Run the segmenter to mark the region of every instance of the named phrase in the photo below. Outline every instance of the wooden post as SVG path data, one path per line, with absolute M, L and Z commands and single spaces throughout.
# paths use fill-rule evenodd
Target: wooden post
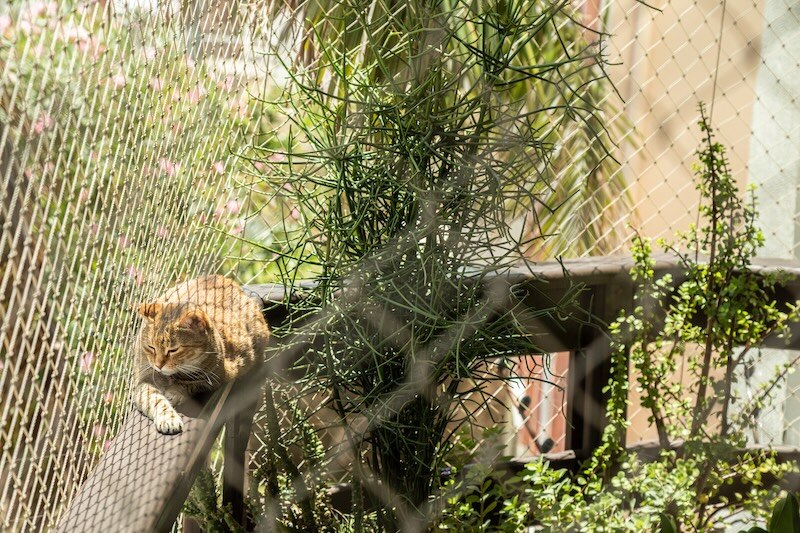
M 182 528 L 183 533 L 203 533 L 202 529 L 198 522 L 193 518 L 188 516 L 184 516 Z
M 570 352 L 567 392 L 567 415 L 566 448 L 574 451 L 578 459 L 585 459 L 601 444 L 603 432 L 607 423 L 606 411 L 608 400 L 607 394 L 602 391 L 609 381 L 611 373 L 611 348 L 606 326 L 616 319 L 620 310 L 631 310 L 633 302 L 633 287 L 629 280 L 620 276 L 616 279 L 608 280 L 605 284 L 592 286 L 593 291 L 592 312 L 598 319 L 602 329 L 586 330 L 587 338 L 581 340 L 582 349 Z
M 608 382 L 610 374 L 610 362 L 607 342 L 598 342 L 599 346 L 590 346 L 585 350 L 570 351 L 567 392 L 567 426 L 565 442 L 566 449 L 573 450 L 579 460 L 587 458 L 600 443 L 606 423 L 606 409 L 607 399 L 602 390 Z
M 565 449 L 575 451 L 577 457 L 584 448 L 583 436 L 584 418 L 584 410 L 582 402 L 585 376 L 586 372 L 585 357 L 577 351 L 569 351 L 566 399 L 566 419 Z
M 247 531 L 249 525 L 247 518 L 246 508 L 244 504 L 245 490 L 245 479 L 247 472 L 247 461 L 246 452 L 257 404 L 254 403 L 248 406 L 226 423 L 224 439 L 224 457 L 222 499 L 223 506 L 230 506 L 233 518 Z

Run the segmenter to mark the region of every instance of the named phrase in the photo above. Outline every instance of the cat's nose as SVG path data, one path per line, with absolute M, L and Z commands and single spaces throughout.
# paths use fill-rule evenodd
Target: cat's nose
M 156 361 L 154 364 L 154 365 L 157 370 L 161 370 L 163 367 L 165 363 L 164 361 Z

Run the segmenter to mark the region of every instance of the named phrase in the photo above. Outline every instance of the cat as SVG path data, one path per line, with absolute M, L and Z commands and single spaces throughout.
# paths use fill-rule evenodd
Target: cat
M 222 276 L 209 276 L 191 280 L 171 288 L 153 302 L 141 304 L 137 310 L 144 318 L 135 346 L 136 362 L 134 392 L 134 403 L 141 412 L 153 421 L 158 432 L 165 434 L 175 434 L 183 431 L 183 421 L 175 407 L 197 393 L 213 390 L 243 374 L 264 354 L 270 333 L 266 322 L 257 303 L 243 292 L 237 283 Z

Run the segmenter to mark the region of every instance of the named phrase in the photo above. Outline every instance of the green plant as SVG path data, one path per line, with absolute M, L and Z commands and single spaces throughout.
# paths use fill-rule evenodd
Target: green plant
M 542 220 L 575 195 L 577 179 L 608 179 L 608 137 L 588 87 L 605 84 L 597 48 L 584 41 L 567 2 L 545 3 L 522 0 L 480 2 L 416 0 L 398 4 L 375 2 L 309 2 L 298 8 L 305 31 L 303 64 L 286 64 L 291 79 L 286 94 L 275 102 L 292 123 L 284 152 L 277 162 L 272 147 L 263 148 L 260 161 L 267 166 L 259 191 L 273 191 L 273 198 L 289 198 L 298 207 L 299 232 L 284 231 L 287 241 L 270 244 L 287 284 L 295 287 L 300 264 L 320 280 L 307 309 L 318 314 L 301 332 L 318 336 L 319 343 L 305 361 L 303 385 L 309 393 L 331 392 L 327 406 L 337 413 L 352 462 L 354 528 L 360 530 L 368 508 L 377 507 L 378 522 L 385 531 L 421 526 L 435 519 L 426 512 L 438 487 L 438 470 L 449 447 L 455 411 L 468 396 L 483 393 L 480 370 L 489 360 L 535 351 L 534 343 L 512 315 L 502 273 L 537 248 L 553 228 Z M 565 162 L 579 153 L 586 155 L 585 166 Z M 625 196 L 617 180 L 611 189 Z M 575 142 L 575 151 L 559 148 Z
M 636 283 L 635 308 L 611 325 L 613 376 L 606 390 L 609 396 L 608 423 L 602 444 L 584 471 L 572 479 L 537 462 L 529 466 L 530 497 L 535 504 L 534 514 L 550 531 L 568 530 L 590 526 L 618 530 L 713 530 L 745 511 L 758 517 L 764 515 L 764 504 L 777 496 L 770 482 L 796 467 L 778 463 L 770 450 L 745 451 L 747 429 L 753 417 L 796 360 L 782 366 L 776 376 L 751 399 L 736 396 L 734 383 L 753 352 L 769 335 L 786 336 L 789 324 L 799 319 L 796 304 L 781 309 L 770 295 L 782 276 L 754 272 L 749 266 L 764 238 L 755 224 L 755 200 L 742 201 L 726 166 L 723 147 L 714 140 L 702 105 L 700 127 L 705 139 L 697 171 L 702 225 L 688 229 L 677 246 L 663 245 L 679 259 L 685 279 L 675 280 L 669 274 L 656 280 L 649 242 L 638 236 L 634 239 L 632 276 Z M 626 415 L 629 405 L 629 365 L 662 449 L 656 460 L 647 463 L 625 448 Z M 678 360 L 687 361 L 685 383 L 675 378 Z
M 244 528 L 236 522 L 229 508 L 222 505 L 217 480 L 221 474 L 208 467 L 204 467 L 200 471 L 185 503 L 183 509 L 184 514 L 194 519 L 201 527 L 203 531 L 211 533 L 245 532 Z
M 524 497 L 526 486 L 522 477 L 504 469 L 496 469 L 497 460 L 503 458 L 501 452 L 505 435 L 496 428 L 488 428 L 480 437 L 480 451 L 476 458 L 474 452 L 479 443 L 469 437 L 466 427 L 462 429 L 460 437 L 454 441 L 446 457 L 448 478 L 440 489 L 437 499 L 441 508 L 436 511 L 437 518 L 434 522 L 435 529 L 450 531 L 498 531 L 515 532 L 523 530 L 530 521 L 530 504 Z
M 0 359 L 3 396 L 11 399 L 0 420 L 0 478 L 21 480 L 4 494 L 3 530 L 54 528 L 58 509 L 67 503 L 51 494 L 71 494 L 110 442 L 129 410 L 130 346 L 139 321 L 130 305 L 159 293 L 181 279 L 223 268 L 223 258 L 233 246 L 230 234 L 242 232 L 244 207 L 232 185 L 245 179 L 232 152 L 240 150 L 255 119 L 247 103 L 244 80 L 224 76 L 213 52 L 198 56 L 187 50 L 183 23 L 106 2 L 61 1 L 57 2 L 0 1 L 0 129 L 2 180 L 0 210 L 16 214 L 25 223 L 4 224 L 0 238 Z
M 756 526 L 746 530 L 742 530 L 742 533 L 795 533 L 800 532 L 800 506 L 797 495 L 789 493 L 782 498 L 776 501 L 766 529 Z
M 229 233 L 239 232 L 241 203 L 223 192 L 235 174 L 231 151 L 244 144 L 243 130 L 249 128 L 248 114 L 242 109 L 241 88 L 226 85 L 204 62 L 196 63 L 172 38 L 169 24 L 143 20 L 153 26 L 148 36 L 130 32 L 131 20 L 108 16 L 103 5 L 67 1 L 52 4 L 19 2 L 9 7 L 12 24 L 0 34 L 0 65 L 5 73 L 0 83 L 0 119 L 14 143 L 16 162 L 28 188 L 18 184 L 20 194 L 29 194 L 36 216 L 29 221 L 35 234 L 60 237 L 41 243 L 49 272 L 47 279 L 58 296 L 57 330 L 66 360 L 56 362 L 73 382 L 84 430 L 93 453 L 101 453 L 127 405 L 126 394 L 114 389 L 124 388 L 130 360 L 126 342 L 137 322 L 127 303 L 146 291 L 156 291 L 202 267 L 219 266 L 231 243 Z

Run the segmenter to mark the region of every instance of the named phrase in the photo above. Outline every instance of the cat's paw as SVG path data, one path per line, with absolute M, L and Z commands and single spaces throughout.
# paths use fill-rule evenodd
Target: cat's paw
M 154 418 L 154 423 L 158 432 L 163 434 L 170 435 L 181 433 L 183 430 L 183 421 L 178 413 L 172 409 L 159 414 Z

